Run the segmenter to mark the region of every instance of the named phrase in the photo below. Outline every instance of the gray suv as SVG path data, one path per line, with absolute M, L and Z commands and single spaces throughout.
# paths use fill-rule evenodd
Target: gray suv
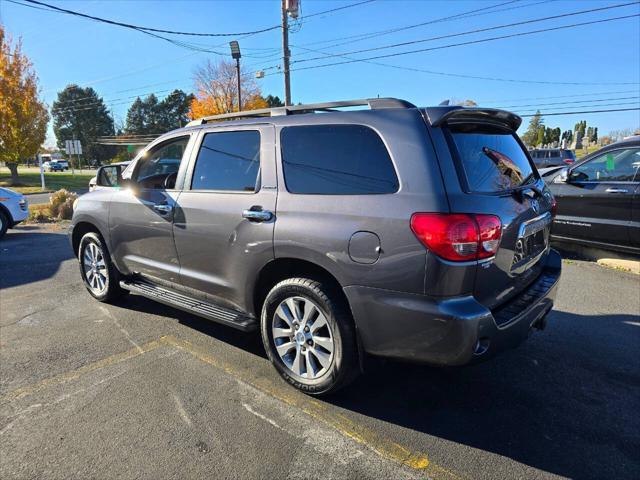
M 374 99 L 285 107 L 202 118 L 156 139 L 124 170 L 119 165 L 102 167 L 97 180 L 109 179 L 107 186 L 79 198 L 69 233 L 87 291 L 99 301 L 111 301 L 129 291 L 247 332 L 259 328 L 267 355 L 285 380 L 309 394 L 328 394 L 349 383 L 360 372 L 367 354 L 449 366 L 468 364 L 520 343 L 533 329 L 542 329 L 555 297 L 561 266 L 560 256 L 549 247 L 549 229 L 556 204 L 515 132 L 522 119 L 507 111 L 449 106 L 420 108 L 398 99 Z M 340 107 L 366 107 L 344 111 Z

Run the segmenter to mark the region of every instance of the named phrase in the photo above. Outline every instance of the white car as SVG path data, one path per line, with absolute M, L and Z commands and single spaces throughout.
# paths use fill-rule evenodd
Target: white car
M 28 218 L 29 212 L 28 207 L 28 203 L 24 195 L 18 192 L 5 188 L 0 188 L 0 238 L 2 238 L 6 232 L 8 228 L 11 228 Z

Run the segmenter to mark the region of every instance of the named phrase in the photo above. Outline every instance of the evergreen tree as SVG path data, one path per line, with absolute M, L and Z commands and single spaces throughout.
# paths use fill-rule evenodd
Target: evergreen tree
M 57 99 L 52 105 L 53 129 L 59 148 L 64 148 L 66 140 L 80 139 L 83 151 L 83 157 L 88 160 L 97 160 L 101 162 L 110 158 L 116 150 L 111 146 L 96 144 L 97 137 L 114 135 L 114 123 L 103 100 L 92 87 L 82 88 L 77 85 L 70 85 L 58 93 Z
M 540 111 L 537 111 L 535 115 L 531 119 L 529 123 L 528 127 L 526 131 L 522 136 L 522 141 L 528 146 L 536 146 L 538 143 L 538 138 L 540 127 L 544 124 Z

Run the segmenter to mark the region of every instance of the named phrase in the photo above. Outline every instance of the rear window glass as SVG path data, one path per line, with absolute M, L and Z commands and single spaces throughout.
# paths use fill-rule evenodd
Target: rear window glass
M 576 157 L 575 156 L 574 152 L 570 150 L 562 150 L 562 158 L 566 158 L 575 160 Z
M 347 195 L 352 194 L 378 194 L 393 193 L 398 190 L 398 181 L 388 151 L 378 134 L 368 127 L 357 125 L 312 125 L 283 128 L 281 135 L 282 161 L 286 185 L 289 192 L 303 194 Z
M 451 130 L 451 134 L 469 189 L 475 192 L 497 192 L 512 189 L 530 181 L 533 175 L 533 169 L 523 149 L 512 134 L 493 131 L 469 131 Z

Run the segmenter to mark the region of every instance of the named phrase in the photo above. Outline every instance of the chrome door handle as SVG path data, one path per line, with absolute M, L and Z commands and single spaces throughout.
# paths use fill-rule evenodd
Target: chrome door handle
M 608 188 L 604 191 L 607 193 L 618 193 L 623 194 L 628 193 L 628 189 L 616 188 L 610 187 L 612 188 Z
M 159 213 L 163 215 L 165 215 L 171 212 L 173 208 L 171 205 L 163 204 L 155 204 L 154 206 L 153 204 L 153 209 L 157 211 Z
M 247 209 L 249 210 L 244 210 L 242 214 L 243 218 L 256 222 L 263 222 L 271 220 L 273 218 L 273 214 L 271 211 L 263 210 L 259 210 Z

